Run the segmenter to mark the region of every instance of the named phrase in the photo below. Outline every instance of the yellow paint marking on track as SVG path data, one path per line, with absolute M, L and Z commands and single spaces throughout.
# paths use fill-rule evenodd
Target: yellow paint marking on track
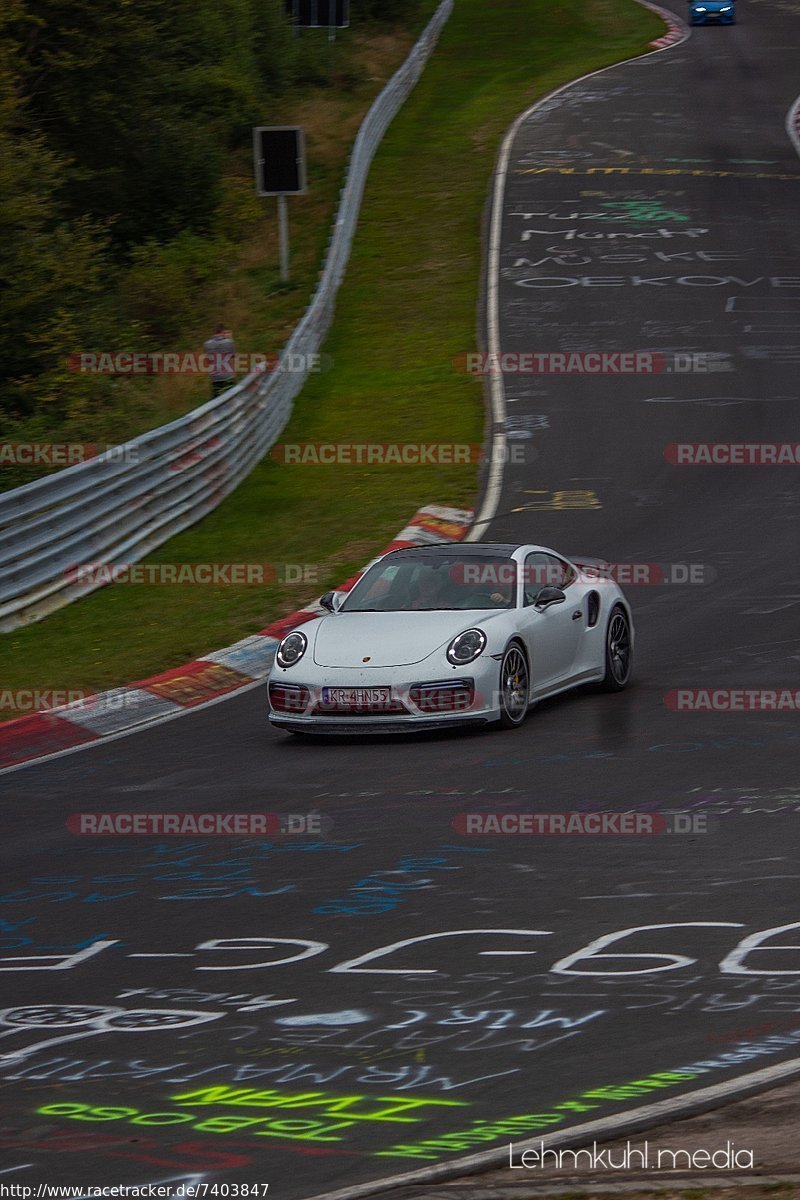
M 524 495 L 547 497 L 529 502 L 522 506 L 511 510 L 512 512 L 537 511 L 554 511 L 570 509 L 597 509 L 602 508 L 602 504 L 596 493 L 592 490 L 585 489 L 579 490 L 559 490 L 551 492 L 544 489 L 524 489 Z

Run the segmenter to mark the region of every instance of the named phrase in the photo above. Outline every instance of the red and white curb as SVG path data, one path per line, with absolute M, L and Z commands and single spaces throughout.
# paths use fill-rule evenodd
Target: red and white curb
M 640 0 L 647 7 L 658 14 L 668 24 L 667 32 L 648 44 L 655 49 L 664 49 L 685 40 L 689 35 L 690 31 L 687 25 L 671 12 L 657 5 Z
M 204 705 L 256 683 L 268 674 L 278 643 L 289 629 L 318 618 L 325 610 L 316 603 L 271 623 L 265 629 L 228 647 L 210 652 L 201 658 L 145 680 L 100 693 L 51 710 L 38 712 L 0 725 L 0 771 L 90 745 Z M 408 546 L 463 540 L 472 523 L 474 512 L 430 504 L 420 509 L 382 553 Z M 357 574 L 338 586 L 340 591 L 349 590 L 374 559 Z
M 670 27 L 667 33 L 648 44 L 654 48 L 662 49 L 678 43 L 684 40 L 685 34 L 683 28 L 669 21 Z

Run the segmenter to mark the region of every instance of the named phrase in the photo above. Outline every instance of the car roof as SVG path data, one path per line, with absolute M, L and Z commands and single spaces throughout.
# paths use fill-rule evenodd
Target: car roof
M 504 544 L 458 543 L 448 542 L 400 548 L 389 552 L 384 558 L 400 559 L 420 557 L 448 558 L 456 556 L 460 558 L 495 558 L 510 559 L 520 550 L 527 552 L 541 550 L 547 553 L 555 553 L 546 547 L 542 547 L 535 545 L 515 543 Z

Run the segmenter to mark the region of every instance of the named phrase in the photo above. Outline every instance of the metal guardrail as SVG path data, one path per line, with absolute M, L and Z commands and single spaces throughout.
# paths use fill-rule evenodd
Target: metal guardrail
M 289 420 L 294 402 L 310 372 L 280 370 L 289 355 L 302 356 L 303 363 L 320 350 L 333 318 L 336 295 L 347 265 L 369 167 L 383 135 L 415 85 L 452 10 L 454 0 L 443 0 L 410 54 L 373 103 L 356 136 L 322 272 L 310 304 L 284 348 L 276 370 L 269 374 L 254 372 L 230 390 L 188 414 L 91 459 L 0 495 L 0 633 L 40 620 L 103 585 L 98 580 L 81 581 L 74 571 L 77 564 L 110 565 L 137 561 L 214 509 L 246 476 L 272 446 Z

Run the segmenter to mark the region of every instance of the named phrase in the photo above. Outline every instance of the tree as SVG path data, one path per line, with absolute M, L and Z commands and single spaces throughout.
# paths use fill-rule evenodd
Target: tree
M 14 65 L 20 52 L 0 21 L 0 242 L 0 377 L 6 410 L 18 414 L 32 410 L 51 389 L 43 377 L 66 372 L 66 356 L 80 346 L 104 320 L 100 315 L 101 301 L 107 288 L 106 238 L 103 230 L 87 218 L 67 219 L 58 198 L 69 175 L 69 162 L 49 149 L 40 135 L 30 135 L 20 109 Z M 6 22 L 18 15 L 14 4 L 6 16 Z

